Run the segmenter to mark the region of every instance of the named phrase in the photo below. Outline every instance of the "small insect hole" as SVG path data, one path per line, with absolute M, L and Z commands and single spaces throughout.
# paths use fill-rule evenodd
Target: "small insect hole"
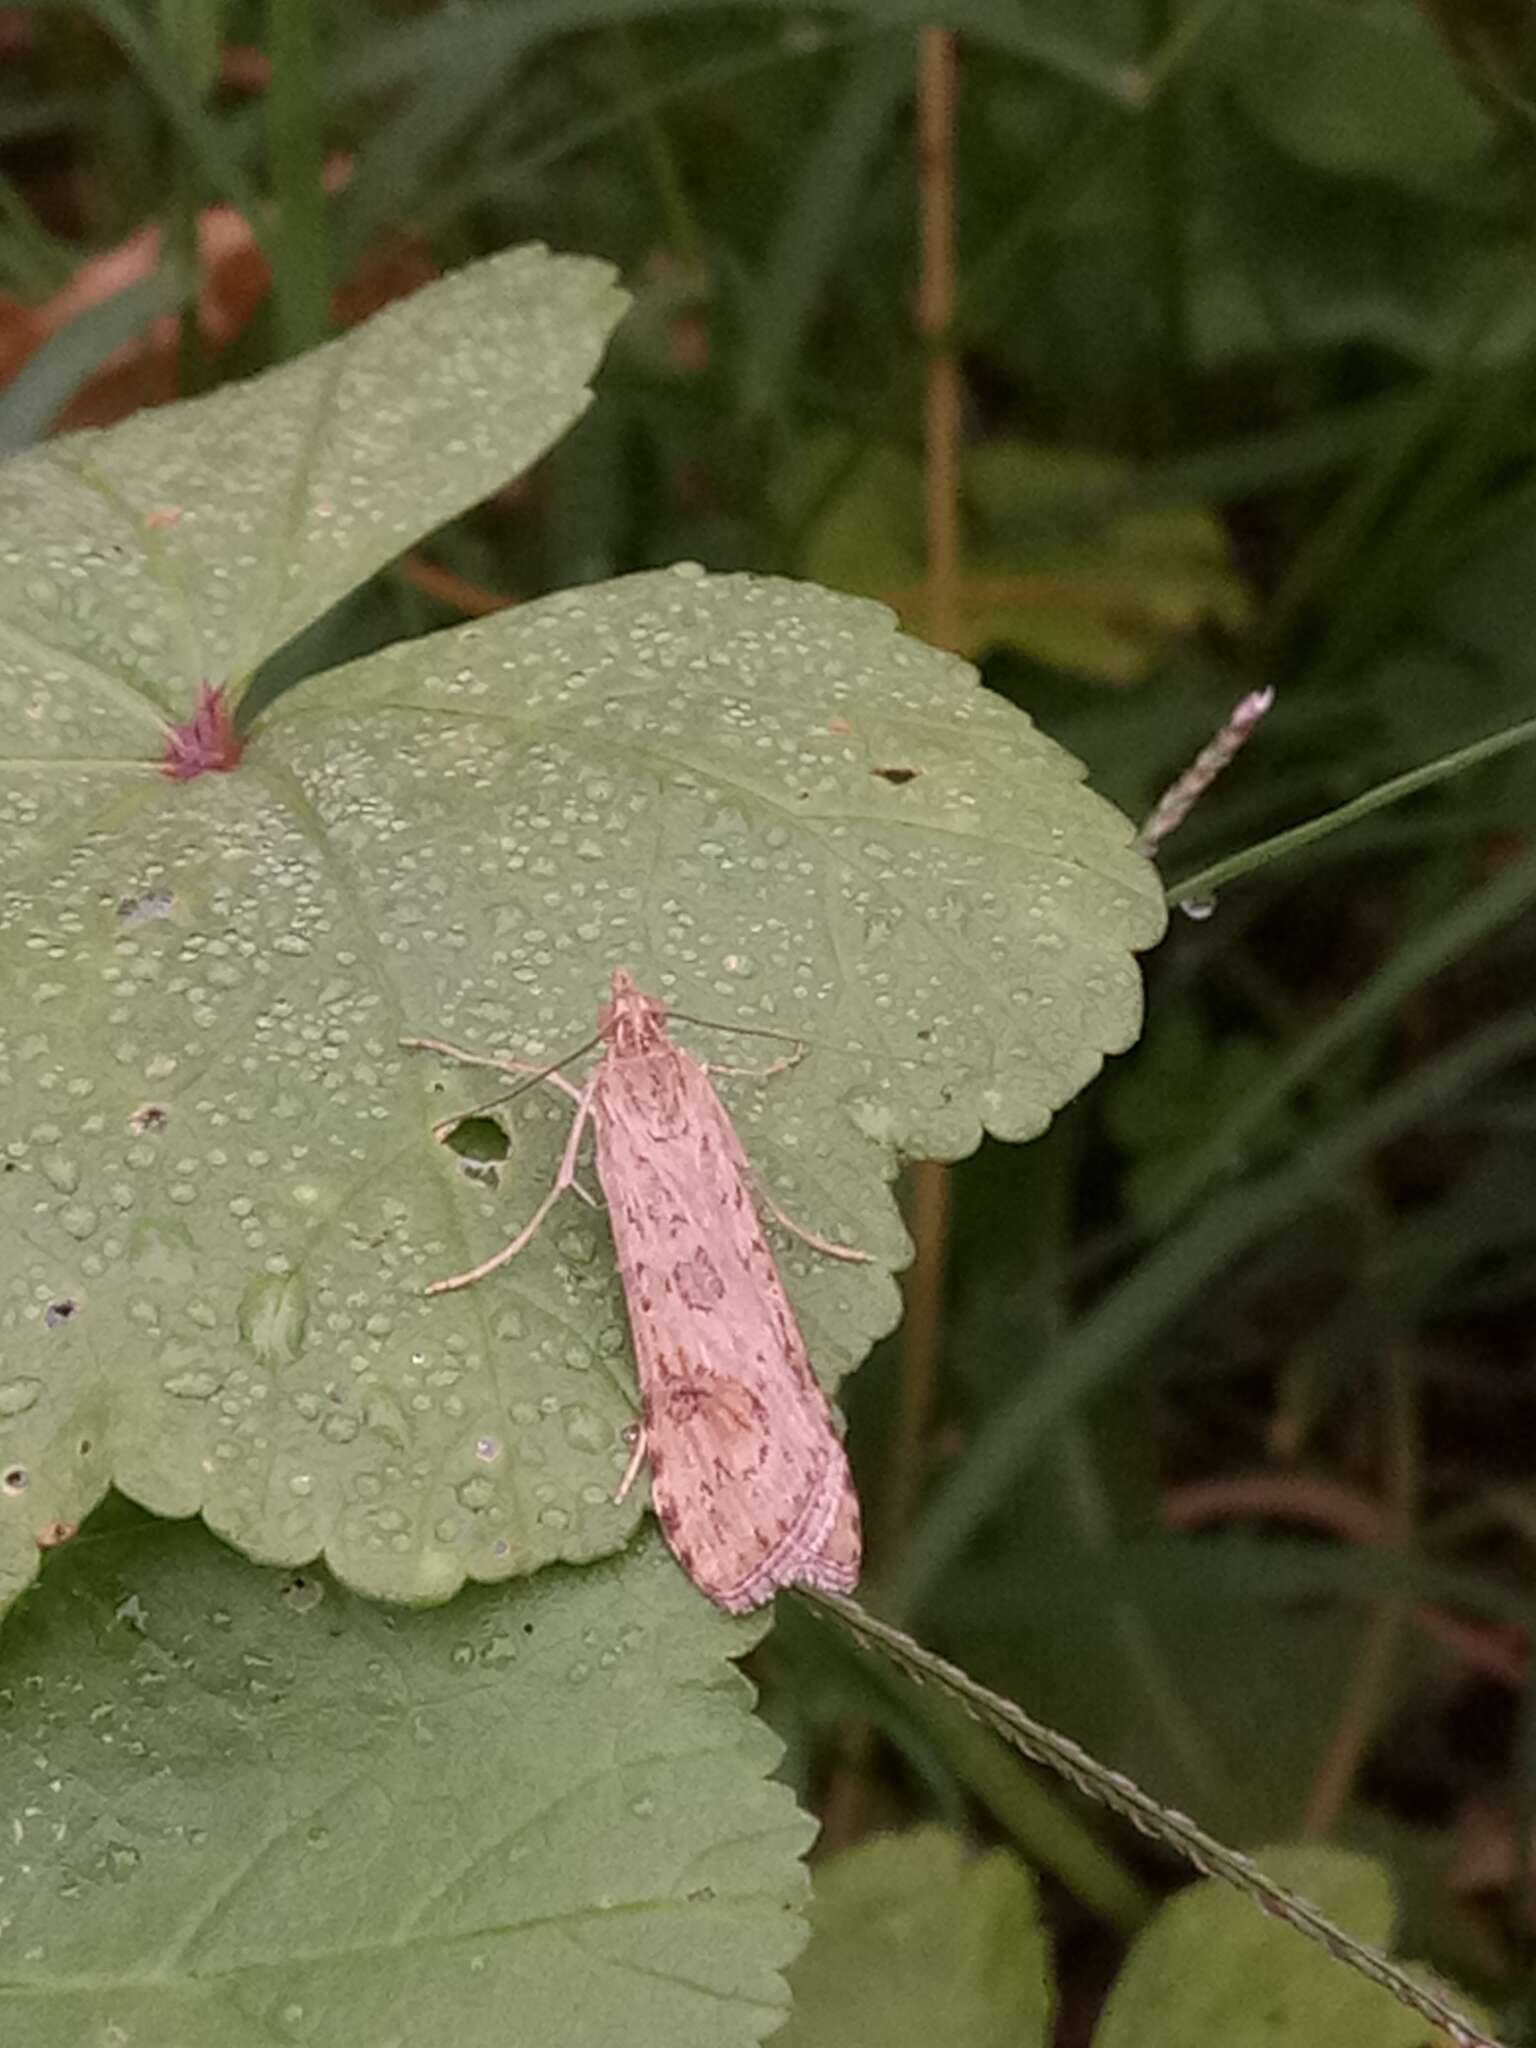
M 88 1455 L 94 1447 L 90 1439 L 82 1439 L 79 1444 L 78 1450 L 78 1454 L 82 1456 Z
M 133 1112 L 129 1119 L 129 1126 L 134 1132 L 141 1134 L 163 1130 L 169 1121 L 169 1111 L 160 1104 L 148 1103 Z
M 510 1144 L 505 1131 L 498 1121 L 487 1116 L 470 1115 L 449 1129 L 443 1137 L 443 1144 L 464 1163 L 466 1169 L 493 1167 L 506 1159 L 510 1151 Z
M 49 1327 L 57 1327 L 71 1320 L 79 1312 L 79 1303 L 72 1298 L 64 1297 L 50 1302 L 44 1312 L 45 1325 Z
M 18 1494 L 26 1488 L 29 1476 L 26 1467 L 14 1464 L 0 1473 L 0 1491 L 10 1495 Z
M 912 768 L 891 766 L 880 766 L 872 769 L 872 775 L 894 786 L 900 786 L 915 780 L 920 771 Z

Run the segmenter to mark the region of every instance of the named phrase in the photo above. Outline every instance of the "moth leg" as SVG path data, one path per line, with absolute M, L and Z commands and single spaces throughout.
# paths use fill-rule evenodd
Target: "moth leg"
M 632 1487 L 644 1460 L 646 1452 L 646 1437 L 643 1423 L 637 1423 L 635 1427 L 636 1433 L 629 1461 L 614 1497 L 614 1505 L 621 1504 Z
M 796 1045 L 789 1053 L 765 1066 L 757 1067 L 711 1063 L 703 1063 L 706 1074 L 748 1079 L 765 1080 L 798 1065 L 805 1058 L 806 1049 L 805 1045 Z
M 406 1049 L 429 1051 L 460 1064 L 485 1067 L 508 1074 L 526 1075 L 547 1081 L 578 1103 L 582 1092 L 564 1076 L 532 1063 L 495 1055 L 477 1053 L 442 1040 L 428 1037 L 408 1037 L 398 1041 Z M 499 1096 L 455 1112 L 433 1126 L 433 1137 L 440 1139 L 459 1124 L 494 1107 L 504 1098 Z
M 781 1226 L 810 1246 L 828 1256 L 850 1262 L 870 1262 L 873 1256 L 866 1251 L 826 1240 L 796 1223 L 772 1198 L 754 1177 L 754 1188 L 758 1199 Z
M 429 1296 L 469 1286 L 509 1262 L 531 1241 L 562 1194 L 574 1184 L 580 1142 L 591 1113 L 591 1103 L 602 1069 L 600 1065 L 579 1095 L 578 1106 L 558 1169 L 550 1187 L 521 1231 L 498 1252 L 468 1271 L 431 1283 L 425 1290 Z

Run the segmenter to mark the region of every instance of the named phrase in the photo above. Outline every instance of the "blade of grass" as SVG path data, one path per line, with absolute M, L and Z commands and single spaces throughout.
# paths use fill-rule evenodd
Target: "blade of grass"
M 755 292 L 756 310 L 749 327 L 739 375 L 739 408 L 748 419 L 782 414 L 809 323 L 856 224 L 872 161 L 911 91 L 911 46 L 907 36 L 881 36 L 855 59 L 843 89 L 833 99 L 821 131 L 806 152 L 775 230 L 772 244 Z
M 280 355 L 293 356 L 321 342 L 328 332 L 331 281 L 328 208 L 324 188 L 323 69 L 312 0 L 268 0 L 266 46 L 272 70 L 264 101 L 269 173 L 278 214 L 274 231 L 273 288 Z
M 78 265 L 78 255 L 45 229 L 10 178 L 0 171 L 0 221 L 6 230 L 0 264 L 7 288 L 34 303 L 65 286 Z
M 472 41 L 483 61 L 502 61 L 557 35 L 651 18 L 680 18 L 701 12 L 719 13 L 722 0 L 525 0 L 516 8 L 492 4 L 415 21 L 383 36 L 349 62 L 343 75 L 347 89 L 355 93 L 387 92 L 429 74 L 452 47 Z M 839 12 L 871 31 L 943 26 L 1044 68 L 1100 96 L 1125 105 L 1138 105 L 1146 89 L 1140 73 L 1091 39 L 1070 35 L 1012 0 L 847 0 Z M 802 0 L 758 0 L 753 16 L 782 15 L 792 27 L 804 18 Z
M 1536 1017 L 1502 1018 L 1425 1062 L 1326 1135 L 1304 1147 L 1297 1161 L 1263 1179 L 1222 1193 L 1167 1239 L 1114 1288 L 1042 1359 L 1016 1396 L 998 1410 L 923 1512 L 904 1563 L 889 1582 L 887 1604 L 900 1614 L 920 1612 L 985 1521 L 1000 1508 L 1049 1433 L 1084 1404 L 1133 1369 L 1145 1346 L 1246 1250 L 1327 1196 L 1339 1176 L 1384 1143 L 1536 1049 Z
M 1405 998 L 1492 933 L 1521 915 L 1536 898 L 1536 856 L 1535 852 L 1505 868 L 1405 943 L 1373 976 L 1286 1055 L 1263 1082 L 1248 1091 L 1193 1154 L 1147 1218 L 1150 1229 L 1160 1227 L 1179 1214 L 1221 1174 L 1241 1162 L 1243 1150 L 1278 1108 L 1374 1026 L 1389 1022 Z
M 838 1622 L 862 1648 L 891 1662 L 915 1684 L 933 1686 L 1022 1754 L 1056 1772 L 1088 1797 L 1119 1814 L 1151 1838 L 1173 1848 L 1204 1875 L 1225 1882 L 1432 2023 L 1444 2029 L 1458 2048 L 1502 2048 L 1455 2009 L 1435 1986 L 1410 1975 L 1380 1951 L 1339 1929 L 1306 1899 L 1271 1880 L 1253 1860 L 1218 1841 L 1187 1816 L 1159 1802 L 1123 1774 L 1107 1767 L 1076 1743 L 1025 1713 L 1015 1702 L 983 1686 L 960 1669 L 848 1599 L 834 1594 L 799 1594 L 816 1611 Z
M 1168 886 L 1168 898 L 1175 903 L 1209 897 L 1214 890 L 1325 839 L 1370 814 L 1461 773 L 1474 766 L 1536 740 L 1536 717 L 1472 742 L 1380 784 L 1336 808 L 1184 876 Z
M 180 308 L 186 293 L 177 287 L 169 270 L 163 269 L 132 284 L 74 318 L 39 349 L 0 394 L 0 457 L 12 455 L 42 438 L 64 406 L 117 349 L 142 335 L 157 317 Z
M 779 1608 L 773 1642 L 818 1671 L 823 1685 L 835 1674 L 835 1684 L 859 1709 L 863 1726 L 875 1725 L 923 1776 L 941 1806 L 954 1809 L 956 1783 L 984 1806 L 1031 1865 L 1049 1870 L 1075 1899 L 1120 1934 L 1130 1936 L 1147 1920 L 1156 1902 L 1111 1850 L 1072 1812 L 1058 1791 L 1026 1770 L 1013 1750 L 951 1702 L 908 1683 L 886 1663 L 865 1659 L 841 1631 L 827 1632 L 800 1601 L 785 1601 Z M 936 1765 L 943 1783 L 934 1783 Z
M 242 214 L 263 251 L 269 257 L 258 194 L 215 119 L 207 113 L 125 0 L 87 0 L 87 9 L 122 50 L 162 110 L 188 159 L 196 166 L 203 197 L 224 199 Z

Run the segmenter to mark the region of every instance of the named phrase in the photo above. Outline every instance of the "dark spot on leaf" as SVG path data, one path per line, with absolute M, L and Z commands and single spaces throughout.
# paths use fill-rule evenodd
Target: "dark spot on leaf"
M 45 1325 L 51 1328 L 64 1324 L 73 1318 L 79 1312 L 79 1303 L 72 1298 L 62 1297 L 48 1304 L 44 1314 Z
M 872 774 L 894 786 L 901 786 L 915 779 L 921 771 L 912 768 L 889 766 L 880 766 L 872 769 Z
M 91 1440 L 87 1439 L 81 1439 L 79 1446 L 79 1455 L 83 1456 L 89 1454 L 93 1447 Z
M 525 1622 L 522 1626 L 524 1635 L 531 1635 L 534 1631 L 534 1625 L 530 1622 Z
M 116 908 L 116 915 L 119 921 L 126 924 L 132 924 L 166 918 L 172 915 L 175 903 L 174 892 L 162 889 L 148 892 L 140 896 L 125 896 L 119 899 Z
M 150 1103 L 139 1107 L 129 1118 L 130 1128 L 140 1134 L 163 1130 L 169 1121 L 169 1111 L 161 1105 Z

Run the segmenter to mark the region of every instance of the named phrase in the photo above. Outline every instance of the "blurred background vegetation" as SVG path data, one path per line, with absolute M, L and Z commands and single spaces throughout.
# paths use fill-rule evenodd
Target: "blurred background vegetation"
M 1161 857 L 1181 913 L 1149 969 L 1146 1037 L 1039 1141 L 917 1176 L 911 1190 L 923 1248 L 905 1329 L 859 1373 L 849 1404 L 877 1598 L 933 1645 L 1231 1838 L 1353 1843 L 1389 1864 L 1407 1909 L 1402 1941 L 1518 2015 L 1531 1971 L 1536 1740 L 1526 1655 L 1536 1596 L 1536 836 L 1536 145 L 1536 9 L 1508 0 L 855 0 L 840 7 L 647 0 L 101 1 L 0 12 L 0 450 L 237 377 L 309 346 L 449 267 L 526 238 L 612 257 L 637 299 L 583 423 L 537 470 L 348 601 L 259 679 L 258 697 L 339 658 L 546 590 L 681 558 L 800 574 L 885 597 L 913 630 L 952 644 L 1087 763 L 1093 782 L 1138 819 L 1246 691 L 1275 688 L 1267 722 Z M 1014 1845 L 1042 1871 L 1063 1958 L 1064 2041 L 1170 1866 L 1084 1818 L 967 1723 L 875 1677 L 785 1602 L 757 1674 L 829 1848 L 934 1815 Z M 1263 839 L 1360 801 L 1347 826 L 1254 854 Z

